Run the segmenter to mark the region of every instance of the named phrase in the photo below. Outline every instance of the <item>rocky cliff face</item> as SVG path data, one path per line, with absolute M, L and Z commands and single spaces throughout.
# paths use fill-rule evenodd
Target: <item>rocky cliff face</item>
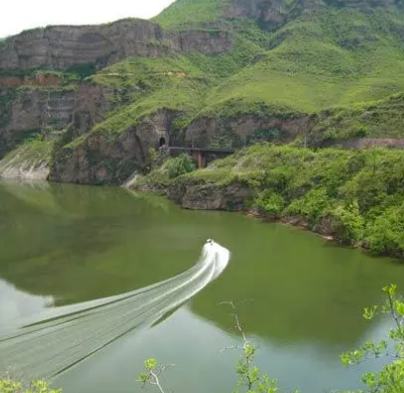
M 0 90 L 0 96 L 4 94 L 4 100 L 8 100 L 8 105 L 4 107 L 0 124 L 0 157 L 7 151 L 20 143 L 25 139 L 39 133 L 46 133 L 48 138 L 52 134 L 57 134 L 73 123 L 74 132 L 72 136 L 78 136 L 88 131 L 97 123 L 103 120 L 103 116 L 107 113 L 111 105 L 107 98 L 109 90 L 102 87 L 84 84 L 72 90 L 45 90 L 34 88 L 30 88 L 15 90 Z
M 269 113 L 265 115 L 258 116 L 246 113 L 233 118 L 223 118 L 219 116 L 203 116 L 195 120 L 188 128 L 185 133 L 184 144 L 188 146 L 204 148 L 214 146 L 224 148 L 237 148 L 244 147 L 250 143 L 261 139 L 269 141 L 271 140 L 279 142 L 289 142 L 295 139 L 298 135 L 307 133 L 313 126 L 315 119 L 305 114 L 278 115 Z
M 149 160 L 149 152 L 151 148 L 156 148 L 160 138 L 164 138 L 168 141 L 171 121 L 175 118 L 175 113 L 167 110 L 161 110 L 156 113 L 143 119 L 138 125 L 130 127 L 118 135 L 109 137 L 95 132 L 88 135 L 84 135 L 82 140 L 62 148 L 56 155 L 53 161 L 49 179 L 53 181 L 86 184 L 122 184 L 135 170 L 144 168 Z M 93 112 L 89 111 L 85 117 L 89 116 Z
M 167 196 L 185 209 L 200 210 L 215 210 L 236 211 L 240 211 L 244 209 L 246 201 L 253 196 L 253 191 L 246 186 L 240 183 L 235 183 L 223 186 L 215 184 L 210 184 L 186 183 L 176 182 L 167 189 Z
M 62 129 L 71 121 L 76 95 L 74 91 L 56 91 L 52 92 L 33 89 L 23 89 L 18 91 L 3 90 L 1 94 L 8 103 L 2 115 L 2 120 L 0 126 L 0 156 L 21 142 L 26 138 L 43 131 L 58 130 Z
M 231 36 L 226 32 L 214 33 L 202 30 L 190 31 L 184 31 L 180 33 L 165 33 L 158 24 L 142 20 L 123 20 L 108 25 L 94 26 L 55 26 L 27 31 L 8 39 L 0 48 L 0 70 L 6 71 L 24 71 L 37 68 L 49 68 L 59 70 L 64 70 L 81 65 L 93 65 L 96 70 L 129 57 L 140 56 L 157 56 L 171 54 L 180 52 L 184 53 L 197 52 L 207 54 L 219 53 L 231 49 L 233 44 Z
M 249 1 L 243 0 L 234 0 L 225 8 L 224 15 L 228 18 L 250 18 L 258 22 L 259 25 L 267 30 L 275 30 L 284 24 L 288 19 L 288 9 L 284 0 L 253 0 Z
M 62 81 L 60 77 L 56 75 L 41 75 L 39 74 L 34 77 L 30 77 L 26 76 L 24 77 L 12 76 L 0 77 L 0 89 L 5 89 L 13 87 L 27 86 L 38 87 L 47 87 L 52 86 L 52 87 L 61 85 Z
M 235 18 L 247 18 L 255 20 L 262 29 L 267 30 L 276 30 L 288 22 L 303 14 L 322 7 L 327 6 L 340 8 L 344 7 L 363 8 L 398 6 L 402 7 L 404 4 L 403 0 L 291 0 L 232 0 L 224 9 L 223 16 L 230 19 Z
M 75 93 L 75 100 L 74 105 L 71 111 L 72 121 L 72 131 L 71 138 L 77 137 L 91 130 L 92 127 L 104 120 L 106 114 L 111 110 L 112 104 L 109 98 L 113 93 L 112 89 L 98 85 L 82 84 Z

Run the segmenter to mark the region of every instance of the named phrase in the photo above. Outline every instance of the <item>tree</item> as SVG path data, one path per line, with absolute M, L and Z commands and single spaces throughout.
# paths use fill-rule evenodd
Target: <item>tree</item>
M 366 373 L 362 379 L 366 386 L 365 392 L 374 393 L 404 393 L 404 303 L 397 295 L 397 287 L 394 283 L 383 288 L 386 298 L 384 302 L 379 306 L 375 305 L 364 309 L 363 317 L 367 320 L 373 320 L 377 315 L 386 314 L 392 318 L 394 324 L 388 334 L 388 340 L 383 340 L 377 343 L 371 341 L 367 342 L 362 346 L 355 350 L 347 352 L 341 355 L 342 363 L 347 366 L 356 364 L 371 359 L 379 358 L 384 356 L 393 360 L 386 365 L 378 373 Z M 388 341 L 393 344 L 393 350 L 389 350 Z

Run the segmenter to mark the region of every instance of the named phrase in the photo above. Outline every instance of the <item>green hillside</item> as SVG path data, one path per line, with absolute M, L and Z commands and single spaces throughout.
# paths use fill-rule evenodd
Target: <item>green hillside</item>
M 297 20 L 281 29 L 270 37 L 269 46 L 273 48 L 266 50 L 264 59 L 247 67 L 224 82 L 213 93 L 214 102 L 232 97 L 242 97 L 248 101 L 278 102 L 293 108 L 308 111 L 315 111 L 333 106 L 345 106 L 354 102 L 374 100 L 402 90 L 403 86 L 404 56 L 402 45 L 402 38 L 395 31 L 404 31 L 404 19 L 402 14 L 394 14 L 384 10 L 376 10 L 367 15 L 357 10 L 344 9 L 340 10 L 327 9 L 317 13 L 309 18 Z
M 169 28 L 180 28 L 216 22 L 217 28 L 230 30 L 235 38 L 235 48 L 229 53 L 209 56 L 197 54 L 155 58 L 136 58 L 123 61 L 105 69 L 92 78 L 96 83 L 123 87 L 141 83 L 145 87 L 140 94 L 127 92 L 126 105 L 113 114 L 105 123 L 96 127 L 94 131 L 107 130 L 116 132 L 134 123 L 140 118 L 162 107 L 185 112 L 184 121 L 180 124 L 185 128 L 195 117 L 205 114 L 235 115 L 253 110 L 258 105 L 266 104 L 272 113 L 276 107 L 280 110 L 314 113 L 330 108 L 358 106 L 380 100 L 404 90 L 404 54 L 402 43 L 404 32 L 404 11 L 383 7 L 364 9 L 323 7 L 295 19 L 278 30 L 270 32 L 264 31 L 252 20 L 242 19 L 225 21 L 220 14 L 229 1 L 212 0 L 206 1 L 179 0 L 157 17 L 156 21 Z M 390 129 L 383 136 L 401 136 L 401 131 Z M 123 78 L 116 74 L 130 75 Z
M 69 133 L 58 143 L 52 159 L 57 164 L 51 173 L 64 171 L 68 167 L 77 174 L 82 170 L 80 165 L 85 165 L 87 169 L 98 163 L 100 174 L 120 165 L 119 151 L 122 135 L 136 131 L 142 124 L 153 121 L 153 116 L 163 110 L 170 114 L 163 131 L 178 145 L 190 143 L 190 136 L 206 134 L 203 145 L 242 148 L 257 131 L 264 140 L 273 140 L 275 134 L 280 142 L 304 141 L 310 145 L 320 146 L 344 139 L 368 137 L 383 138 L 404 138 L 402 115 L 404 84 L 404 10 L 392 0 L 365 1 L 353 0 L 285 0 L 278 3 L 255 0 L 177 0 L 153 20 L 164 29 L 164 38 L 147 42 L 148 47 L 156 49 L 153 56 L 129 58 L 102 69 L 83 79 L 80 83 L 102 87 L 110 104 L 107 112 L 99 116 L 83 115 L 98 118 L 90 130 Z M 222 45 L 227 49 L 218 54 L 209 55 L 196 51 L 173 49 L 171 37 L 181 41 L 184 34 L 197 46 L 208 37 L 219 40 L 225 31 L 233 45 Z M 131 156 L 126 162 L 132 162 L 123 173 L 131 173 L 140 166 L 132 164 L 139 159 Z M 144 157 L 153 143 L 150 139 L 142 148 Z M 75 178 L 76 174 L 63 177 L 51 177 L 55 180 Z M 103 153 L 98 155 L 96 146 L 102 146 Z M 92 176 L 79 181 L 91 182 Z M 208 127 L 206 119 L 214 119 Z M 86 153 L 91 145 L 92 153 Z M 72 158 L 80 163 L 71 163 Z
M 200 25 L 206 23 L 216 22 L 221 18 L 223 10 L 230 0 L 177 0 L 172 5 L 167 8 L 158 16 L 153 19 L 166 29 L 180 29 L 187 28 L 191 26 Z

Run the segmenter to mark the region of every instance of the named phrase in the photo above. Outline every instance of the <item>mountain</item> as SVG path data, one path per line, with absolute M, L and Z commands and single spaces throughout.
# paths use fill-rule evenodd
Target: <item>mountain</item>
M 0 164 L 0 171 L 25 176 L 48 163 L 50 180 L 79 183 L 121 183 L 135 171 L 144 169 L 149 161 L 149 152 L 163 136 L 172 145 L 184 145 L 238 148 L 262 140 L 318 146 L 402 145 L 404 137 L 403 113 L 404 99 L 404 6 L 400 0 L 178 0 L 151 21 L 129 19 L 102 26 L 56 26 L 28 31 L 0 42 L 0 155 L 6 156 Z

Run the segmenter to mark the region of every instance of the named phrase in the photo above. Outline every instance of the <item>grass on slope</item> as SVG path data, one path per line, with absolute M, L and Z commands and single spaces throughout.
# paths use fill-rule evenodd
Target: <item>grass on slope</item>
M 327 110 L 320 114 L 318 123 L 314 128 L 311 135 L 312 141 L 332 141 L 341 140 L 358 137 L 393 138 L 404 138 L 404 94 L 400 93 L 378 101 L 353 105 L 349 108 L 338 108 L 331 110 Z
M 169 109 L 184 112 L 185 116 L 182 123 L 186 124 L 206 106 L 206 98 L 210 90 L 228 76 L 242 69 L 259 50 L 261 49 L 244 38 L 239 38 L 237 48 L 233 51 L 214 56 L 208 55 L 196 54 L 149 58 L 133 58 L 118 63 L 105 69 L 90 78 L 95 82 L 115 89 L 118 93 L 113 99 L 117 101 L 116 110 L 111 113 L 105 121 L 94 128 L 94 132 L 120 133 L 129 126 L 137 124 L 140 119 L 155 112 L 160 109 Z
M 196 78 L 197 77 L 203 77 L 204 75 L 194 63 L 184 56 L 168 56 L 166 57 L 138 57 L 125 60 L 106 68 L 99 73 L 91 77 L 95 82 L 114 87 L 120 87 L 125 84 L 133 85 L 134 84 L 143 84 L 147 87 L 157 87 L 162 85 L 170 73 L 175 76 L 181 74 L 185 74 L 184 76 Z
M 104 122 L 99 124 L 94 128 L 93 132 L 120 133 L 130 126 L 136 125 L 141 118 L 154 113 L 160 109 L 167 109 L 183 111 L 190 115 L 194 114 L 204 100 L 204 96 L 211 82 L 205 75 L 192 61 L 184 56 L 177 57 L 145 58 L 136 58 L 121 62 L 106 69 L 92 78 L 95 82 L 112 87 L 118 91 L 118 95 L 113 98 L 120 103 Z
M 111 115 L 103 122 L 97 125 L 93 128 L 93 132 L 101 132 L 107 135 L 119 134 L 130 126 L 136 126 L 140 120 L 147 116 L 151 115 L 162 109 L 174 110 L 184 112 L 190 117 L 196 113 L 200 102 L 204 100 L 204 93 L 206 89 L 203 85 L 195 81 L 179 81 L 172 78 L 162 88 L 148 95 L 143 99 L 121 108 Z
M 216 21 L 220 18 L 223 9 L 230 0 L 177 0 L 156 17 L 153 20 L 158 23 L 164 28 L 173 30 L 177 30 Z
M 404 53 L 401 43 L 401 35 L 404 30 L 404 12 L 393 14 L 388 11 L 380 9 L 366 15 L 356 10 L 349 9 L 333 10 L 328 9 L 294 21 L 278 31 L 272 36 L 271 50 L 267 51 L 264 59 L 246 68 L 229 78 L 213 91 L 208 100 L 210 104 L 205 111 L 214 112 L 216 103 L 239 98 L 245 102 L 260 101 L 279 104 L 304 111 L 313 112 L 330 107 L 347 106 L 354 102 L 379 99 L 398 92 L 404 89 L 404 81 L 401 76 L 404 72 Z
M 16 171 L 21 172 L 19 171 L 29 172 L 47 165 L 50 161 L 52 150 L 54 145 L 54 141 L 44 141 L 37 139 L 32 139 L 26 141 L 22 144 L 7 154 L 0 162 L 0 173 Z

